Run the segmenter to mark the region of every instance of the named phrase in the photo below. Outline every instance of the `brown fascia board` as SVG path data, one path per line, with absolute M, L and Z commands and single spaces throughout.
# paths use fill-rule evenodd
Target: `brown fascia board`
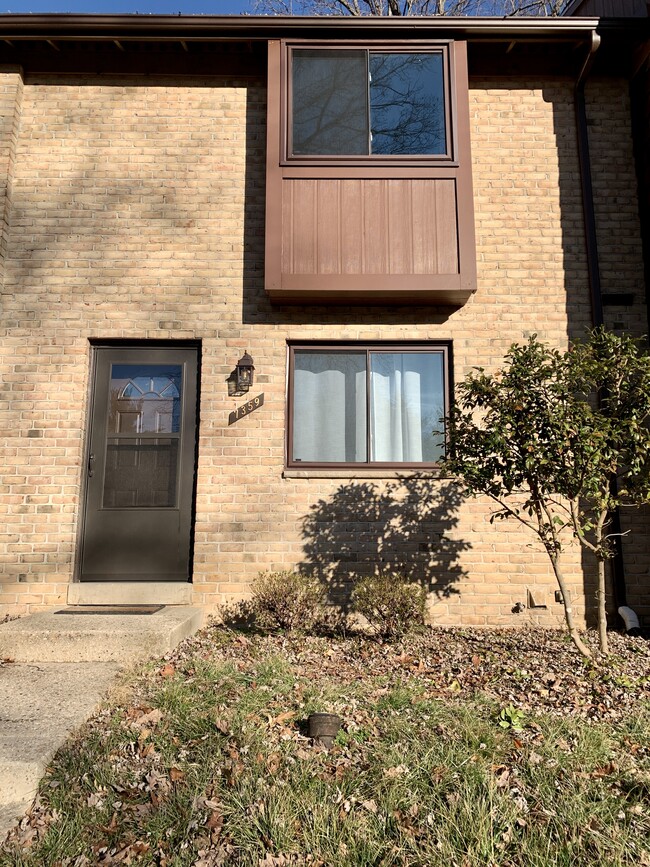
M 222 16 L 121 15 L 23 14 L 0 14 L 0 39 L 13 41 L 32 40 L 72 40 L 105 41 L 118 40 L 153 41 L 220 41 L 263 40 L 283 38 L 351 39 L 368 37 L 397 39 L 452 38 L 482 41 L 519 40 L 542 41 L 580 41 L 598 28 L 599 18 L 508 18 L 392 17 Z

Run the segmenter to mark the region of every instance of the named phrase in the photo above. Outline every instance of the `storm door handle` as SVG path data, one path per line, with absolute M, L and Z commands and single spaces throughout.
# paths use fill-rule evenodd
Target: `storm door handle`
M 92 453 L 89 455 L 87 471 L 88 469 L 88 476 L 91 477 L 94 475 L 94 467 L 95 455 Z

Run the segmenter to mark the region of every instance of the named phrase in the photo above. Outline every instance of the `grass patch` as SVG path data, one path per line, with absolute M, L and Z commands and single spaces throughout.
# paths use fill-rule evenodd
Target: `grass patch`
M 466 867 L 477 865 L 650 865 L 650 704 L 640 695 L 634 711 L 612 722 L 528 707 L 522 710 L 522 732 L 499 726 L 500 712 L 514 701 L 489 692 L 498 658 L 487 664 L 470 643 L 468 668 L 485 671 L 485 689 L 468 688 L 468 673 L 454 656 L 448 670 L 423 664 L 422 647 L 382 648 L 356 641 L 292 640 L 239 635 L 213 629 L 169 661 L 143 671 L 129 700 L 104 710 L 59 752 L 42 784 L 36 806 L 0 852 L 0 864 L 75 867 L 98 864 L 217 865 L 438 865 Z M 315 746 L 304 736 L 307 714 L 322 710 L 339 712 L 345 723 L 330 751 Z M 541 673 L 520 660 L 516 671 L 530 671 L 530 680 L 540 681 Z

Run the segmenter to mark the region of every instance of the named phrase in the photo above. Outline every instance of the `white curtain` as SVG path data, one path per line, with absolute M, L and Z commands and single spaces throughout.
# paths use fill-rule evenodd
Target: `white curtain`
M 296 351 L 294 364 L 293 459 L 314 462 L 363 462 L 367 460 L 366 447 L 366 353 L 346 353 L 300 352 Z
M 372 352 L 371 357 L 370 390 L 371 424 L 371 460 L 378 462 L 428 462 L 438 460 L 442 454 L 442 438 L 435 438 L 433 431 L 441 429 L 440 418 L 443 414 L 443 372 L 442 355 L 438 353 L 392 353 Z

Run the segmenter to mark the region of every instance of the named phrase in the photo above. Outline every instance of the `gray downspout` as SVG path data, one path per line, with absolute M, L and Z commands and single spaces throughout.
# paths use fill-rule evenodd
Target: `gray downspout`
M 596 328 L 604 324 L 602 297 L 592 180 L 585 96 L 585 84 L 601 42 L 599 34 L 592 30 L 590 47 L 575 84 L 575 104 L 578 152 L 584 220 L 585 236 L 592 317 L 592 326 Z M 617 508 L 612 514 L 612 529 L 614 536 L 614 555 L 612 559 L 613 577 L 613 585 L 616 609 L 626 604 L 626 587 L 621 535 L 620 513 Z M 616 479 L 612 480 L 613 493 L 616 494 Z

